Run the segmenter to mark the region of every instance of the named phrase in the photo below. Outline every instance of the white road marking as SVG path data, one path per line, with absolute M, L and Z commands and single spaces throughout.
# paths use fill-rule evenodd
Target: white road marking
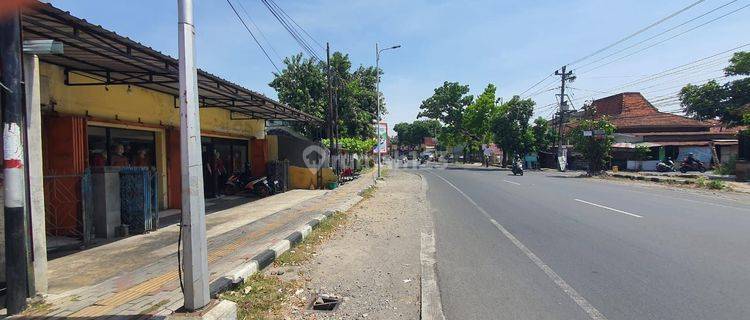
M 634 217 L 639 218 L 643 218 L 643 216 L 642 216 L 624 211 L 605 206 L 590 202 L 579 199 L 573 199 L 576 201 L 584 203 L 590 205 L 605 209 L 624 214 Z
M 593 320 L 607 320 L 607 318 L 592 305 L 553 270 L 518 239 L 503 226 L 495 220 L 481 207 L 471 198 L 448 180 L 434 173 L 430 172 L 429 173 L 441 179 L 454 189 L 460 194 L 487 218 L 488 218 L 493 225 L 521 251 L 539 268 L 570 298 Z
M 513 184 L 515 185 L 520 185 L 518 186 L 522 185 L 519 183 L 507 180 L 501 180 L 507 183 Z

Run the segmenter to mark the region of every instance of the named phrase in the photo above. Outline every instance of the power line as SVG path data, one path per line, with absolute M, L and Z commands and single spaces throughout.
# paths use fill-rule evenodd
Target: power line
M 585 64 L 581 66 L 577 67 L 578 69 L 586 67 L 593 64 L 597 63 L 617 54 L 628 50 L 637 46 L 641 44 L 649 41 L 662 35 L 670 32 L 684 25 L 694 21 L 705 16 L 723 8 L 737 1 L 738 0 L 733 0 L 729 2 L 722 5 L 702 14 L 684 22 L 675 26 L 655 35 L 624 48 L 607 55 L 596 60 Z
M 519 96 L 522 96 L 527 92 L 540 84 L 554 75 L 555 74 L 551 73 L 538 82 L 534 84 L 519 94 Z
M 259 33 L 261 37 L 265 42 L 268 45 L 279 60 L 283 61 L 283 58 L 281 56 L 272 45 L 271 43 L 265 35 L 261 28 L 259 27 L 243 5 L 243 1 L 242 0 L 238 0 L 238 5 L 239 3 L 240 8 L 251 23 Z
M 261 1 L 276 19 L 287 31 L 292 37 L 302 48 L 311 57 L 318 61 L 322 61 L 312 48 L 299 33 L 290 23 L 280 11 L 274 6 L 267 0 L 261 0 Z
M 611 44 L 592 53 L 567 64 L 569 67 L 579 62 L 589 58 L 607 50 L 636 36 L 666 21 L 684 12 L 701 3 L 706 0 L 700 0 L 690 4 L 686 7 L 679 10 L 639 30 Z
M 284 11 L 284 9 L 277 4 L 274 0 L 269 0 L 274 6 L 280 10 L 282 14 L 286 16 L 295 25 L 310 39 L 322 49 L 326 48 L 317 40 L 313 37 L 288 14 Z
M 748 7 L 750 7 L 750 3 L 739 8 L 724 14 L 720 16 L 701 24 L 665 39 L 654 43 L 644 48 L 638 50 L 605 63 L 590 69 L 581 72 L 578 74 L 584 74 L 598 69 L 608 65 L 619 61 L 632 56 L 639 53 L 670 40 L 685 34 L 699 28 L 724 18 Z
M 251 36 L 254 41 L 258 46 L 264 54 L 268 60 L 273 66 L 277 71 L 280 75 L 281 72 L 277 65 L 274 62 L 270 57 L 268 53 L 258 40 L 245 22 L 230 0 L 226 0 L 237 17 L 248 32 Z
M 734 51 L 750 46 L 750 43 L 745 43 L 727 50 L 722 51 L 699 59 L 683 64 L 658 72 L 650 75 L 643 78 L 632 81 L 603 91 L 608 92 L 612 92 L 632 85 L 648 79 L 657 77 L 663 74 L 667 73 L 687 67 L 687 66 L 696 65 L 702 62 L 705 64 L 710 62 L 705 62 L 707 61 Z M 591 96 L 583 97 L 575 100 L 587 99 L 595 97 L 592 94 Z

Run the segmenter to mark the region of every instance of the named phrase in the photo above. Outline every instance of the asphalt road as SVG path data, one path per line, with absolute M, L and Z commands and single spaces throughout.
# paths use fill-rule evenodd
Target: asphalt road
M 428 198 L 436 223 L 438 278 L 444 313 L 450 319 L 750 319 L 750 197 L 718 195 L 703 191 L 679 190 L 600 180 L 564 177 L 555 173 L 528 172 L 523 176 L 513 176 L 497 169 L 463 168 L 433 169 L 418 169 L 428 183 Z

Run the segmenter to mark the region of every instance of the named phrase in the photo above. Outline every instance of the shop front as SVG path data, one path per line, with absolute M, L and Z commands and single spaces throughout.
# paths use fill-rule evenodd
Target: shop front
M 45 198 L 45 229 L 53 242 L 57 237 L 86 242 L 95 237 L 109 238 L 113 233 L 144 232 L 157 227 L 158 210 L 180 209 L 182 201 L 178 60 L 80 19 L 50 5 L 41 4 L 32 10 L 25 11 L 22 17 L 24 40 L 53 39 L 62 43 L 65 49 L 63 54 L 40 56 L 40 95 L 42 119 L 41 127 L 43 163 L 42 173 Z M 198 82 L 205 193 L 206 197 L 219 197 L 230 174 L 251 170 L 253 175 L 265 174 L 269 146 L 265 134 L 265 121 L 272 120 L 317 122 L 321 120 L 206 72 L 198 69 Z

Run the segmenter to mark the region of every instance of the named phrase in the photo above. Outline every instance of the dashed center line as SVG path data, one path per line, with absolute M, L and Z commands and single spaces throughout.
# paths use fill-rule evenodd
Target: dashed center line
M 489 215 L 489 213 L 480 206 L 470 197 L 451 182 L 441 176 L 430 171 L 425 171 L 442 180 L 454 189 L 470 203 L 481 213 L 509 240 L 521 251 L 551 280 L 575 303 L 588 315 L 591 320 L 608 320 L 605 316 L 571 286 L 548 265 L 535 254 L 508 230 Z
M 515 185 L 519 185 L 519 186 L 522 184 L 513 181 L 505 180 L 501 180 L 507 183 L 513 184 Z
M 627 215 L 638 218 L 643 218 L 643 216 L 627 212 L 602 205 L 594 203 L 579 199 L 573 199 L 576 201 L 590 205 L 609 210 Z

